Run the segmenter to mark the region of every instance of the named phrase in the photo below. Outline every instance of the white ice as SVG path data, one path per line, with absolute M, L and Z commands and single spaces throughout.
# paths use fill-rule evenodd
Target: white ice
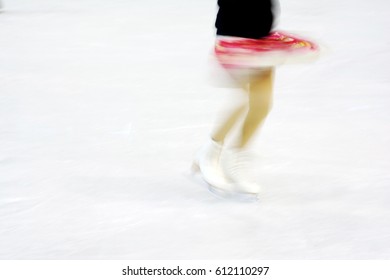
M 260 203 L 243 203 L 215 198 L 205 187 L 187 176 L 193 154 L 206 138 L 223 103 L 237 94 L 231 89 L 213 87 L 209 81 L 209 56 L 213 43 L 216 0 L 62 0 L 5 0 L 0 15 L 0 259 L 390 259 L 390 91 L 390 33 L 389 0 L 281 1 L 280 29 L 302 32 L 324 43 L 330 51 L 315 64 L 283 67 L 277 70 L 274 108 L 255 144 L 258 181 L 265 187 Z

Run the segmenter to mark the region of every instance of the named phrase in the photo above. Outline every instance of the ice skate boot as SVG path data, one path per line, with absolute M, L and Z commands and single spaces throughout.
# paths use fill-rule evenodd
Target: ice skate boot
M 194 160 L 192 168 L 193 173 L 200 173 L 203 179 L 209 186 L 210 191 L 220 191 L 224 192 L 229 190 L 231 186 L 231 182 L 227 179 L 223 172 L 220 161 L 221 156 L 222 152 L 222 145 L 215 141 L 211 140 L 202 147 L 197 153 Z
M 246 151 L 239 149 L 232 149 L 224 155 L 223 164 L 223 169 L 226 177 L 232 182 L 233 186 L 233 190 L 239 198 L 251 200 L 258 200 L 261 189 L 260 185 L 256 182 L 251 168 L 251 155 Z

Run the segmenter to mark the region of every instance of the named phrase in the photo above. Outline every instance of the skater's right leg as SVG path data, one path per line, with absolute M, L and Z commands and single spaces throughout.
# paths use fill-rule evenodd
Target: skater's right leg
M 223 171 L 221 163 L 221 159 L 224 143 L 226 138 L 236 124 L 241 121 L 248 109 L 248 101 L 236 100 L 235 102 L 235 106 L 227 115 L 211 134 L 211 138 L 197 151 L 193 165 L 193 171 L 200 171 L 204 180 L 211 186 L 223 190 L 229 190 L 231 183 L 226 177 Z M 243 84 L 242 87 L 247 88 Z
M 219 127 L 215 129 L 215 130 L 212 134 L 212 139 L 217 142 L 221 144 L 223 144 L 227 136 L 232 129 L 237 123 L 240 119 L 245 113 L 247 109 L 247 105 L 243 104 L 241 105 L 240 105 L 236 108 L 229 114 L 227 116 Z

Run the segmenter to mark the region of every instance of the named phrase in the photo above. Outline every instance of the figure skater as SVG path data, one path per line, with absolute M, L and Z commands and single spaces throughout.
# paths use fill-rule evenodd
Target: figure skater
M 274 4 L 272 0 L 218 0 L 218 11 L 215 25 L 217 34 L 216 38 L 215 53 L 217 58 L 232 79 L 243 91 L 246 96 L 245 104 L 238 104 L 211 133 L 211 138 L 196 154 L 193 166 L 195 171 L 200 171 L 203 178 L 209 185 L 211 190 L 219 194 L 249 197 L 257 199 L 261 189 L 259 184 L 247 174 L 250 168 L 248 158 L 248 146 L 252 141 L 256 133 L 264 122 L 271 109 L 272 103 L 274 72 L 274 66 L 282 64 L 297 54 L 301 56 L 310 53 L 314 53 L 315 45 L 307 41 L 278 32 L 272 32 L 275 16 Z M 226 140 L 235 126 L 239 126 L 239 136 L 235 138 L 230 146 L 226 148 Z

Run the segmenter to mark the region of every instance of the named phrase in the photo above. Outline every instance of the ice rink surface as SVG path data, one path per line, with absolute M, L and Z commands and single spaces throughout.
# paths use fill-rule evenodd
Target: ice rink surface
M 253 148 L 256 154 L 256 173 L 265 190 L 259 203 L 245 203 L 220 199 L 210 194 L 205 186 L 189 178 L 188 173 L 193 154 L 208 136 L 218 112 L 223 111 L 223 104 L 238 94 L 234 89 L 216 87 L 210 83 L 209 58 L 213 44 L 216 1 L 212 0 L 63 0 L 5 0 L 0 17 L 0 259 L 390 259 L 390 79 L 388 67 L 390 63 L 389 0 L 281 1 L 281 14 L 278 29 L 297 31 L 314 38 L 325 44 L 329 51 L 316 64 L 281 67 L 277 70 L 274 107 Z

